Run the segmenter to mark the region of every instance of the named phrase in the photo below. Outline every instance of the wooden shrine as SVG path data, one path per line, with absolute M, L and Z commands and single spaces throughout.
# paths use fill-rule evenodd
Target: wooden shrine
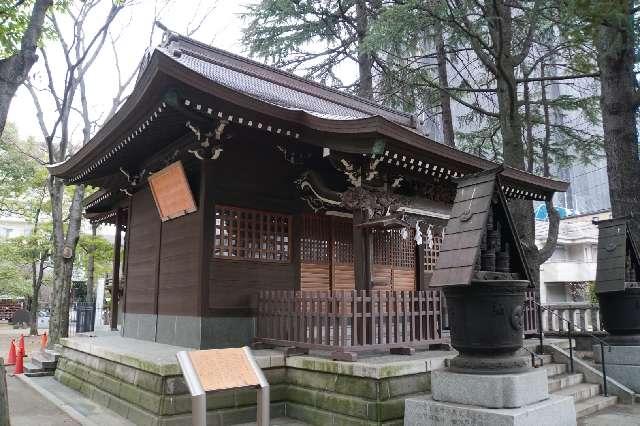
M 621 217 L 596 222 L 599 228 L 598 251 L 596 278 L 596 292 L 598 296 L 603 327 L 611 336 L 607 339 L 612 344 L 640 346 L 640 286 L 638 282 L 640 271 L 640 260 L 639 253 L 628 226 L 628 221 L 633 218 Z
M 116 223 L 118 236 L 126 230 L 122 260 L 117 255 L 113 278 L 122 295 L 114 306 L 124 312 L 121 328 L 124 336 L 198 348 L 237 346 L 256 340 L 286 345 L 347 351 L 443 343 L 446 315 L 440 289 L 428 287 L 442 244 L 448 243 L 444 225 L 451 215 L 457 189 L 454 179 L 497 168 L 497 164 L 438 143 L 418 133 L 416 118 L 172 33 L 166 33 L 165 41 L 145 59 L 137 84 L 125 104 L 86 145 L 64 163 L 52 166 L 50 172 L 71 184 L 87 184 L 100 189 L 85 200 L 86 216 L 94 221 Z M 505 167 L 499 178 L 504 197 L 543 201 L 566 189 L 566 183 Z M 507 260 L 498 253 L 496 264 L 521 265 L 515 246 L 507 241 L 502 247 L 512 256 Z

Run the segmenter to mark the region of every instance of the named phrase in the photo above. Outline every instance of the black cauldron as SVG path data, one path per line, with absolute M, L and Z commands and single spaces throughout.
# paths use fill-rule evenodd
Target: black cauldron
M 601 319 L 604 328 L 611 336 L 608 340 L 613 344 L 640 344 L 640 288 L 628 288 L 622 291 L 612 292 L 604 292 L 598 294 Z
M 470 286 L 445 287 L 444 291 L 446 299 L 451 333 L 451 345 L 461 354 L 452 360 L 450 367 L 454 370 L 479 373 L 502 373 L 524 371 L 530 367 L 530 359 L 515 354 L 523 347 L 523 307 L 529 282 L 522 280 L 472 280 Z

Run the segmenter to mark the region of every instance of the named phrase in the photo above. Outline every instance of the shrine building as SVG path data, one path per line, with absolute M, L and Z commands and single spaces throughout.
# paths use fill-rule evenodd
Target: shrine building
M 70 185 L 85 184 L 99 189 L 85 200 L 85 215 L 93 221 L 117 225 L 114 270 L 114 327 L 127 337 L 196 348 L 227 347 L 260 342 L 343 352 L 400 347 L 425 347 L 446 342 L 446 308 L 440 290 L 427 287 L 442 244 L 456 191 L 455 178 L 497 168 L 498 164 L 433 141 L 419 132 L 417 118 L 169 32 L 163 43 L 146 58 L 130 98 L 87 144 L 63 163 L 52 166 L 49 171 Z M 568 184 L 504 166 L 499 182 L 507 199 L 548 200 Z M 525 316 L 525 333 L 535 331 L 535 322 Z M 119 243 L 124 232 L 122 257 Z

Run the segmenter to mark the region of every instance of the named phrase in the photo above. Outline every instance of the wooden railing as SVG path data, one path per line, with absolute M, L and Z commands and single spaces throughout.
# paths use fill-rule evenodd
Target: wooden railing
M 415 347 L 448 342 L 442 331 L 442 308 L 443 296 L 440 290 L 426 291 L 342 291 L 329 292 L 275 290 L 260 292 L 258 301 L 257 340 L 266 343 L 313 349 L 356 352 L 371 349 L 388 349 L 396 347 Z
M 574 331 L 603 331 L 600 319 L 599 307 L 597 304 L 568 302 L 569 303 L 544 304 L 546 309 L 543 313 L 543 327 L 545 332 L 567 333 L 568 329 L 568 323 L 559 319 L 560 317 L 574 324 Z

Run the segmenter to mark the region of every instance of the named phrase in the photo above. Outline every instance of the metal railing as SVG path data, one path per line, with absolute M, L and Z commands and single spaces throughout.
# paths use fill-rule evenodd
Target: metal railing
M 272 290 L 259 292 L 257 323 L 257 340 L 266 343 L 304 348 L 354 352 L 373 349 L 389 349 L 395 347 L 416 347 L 449 342 L 443 332 L 442 302 L 444 298 L 441 290 L 423 291 L 365 291 L 361 290 L 328 292 L 314 291 Z
M 541 311 L 545 310 L 549 315 L 557 317 L 561 323 L 566 323 L 567 327 L 567 335 L 569 343 L 570 371 L 574 373 L 573 345 L 572 340 L 572 334 L 576 331 L 576 327 L 574 323 L 563 316 L 555 312 L 549 308 L 534 301 Z M 611 345 L 606 342 L 589 331 L 588 330 L 579 328 L 578 330 L 586 334 L 599 343 L 601 352 L 603 381 L 603 390 L 604 396 L 608 396 L 605 355 L 604 357 L 604 346 L 606 345 L 611 352 Z M 539 334 L 540 342 L 539 352 L 543 353 L 543 331 L 542 320 L 539 324 L 540 336 Z

